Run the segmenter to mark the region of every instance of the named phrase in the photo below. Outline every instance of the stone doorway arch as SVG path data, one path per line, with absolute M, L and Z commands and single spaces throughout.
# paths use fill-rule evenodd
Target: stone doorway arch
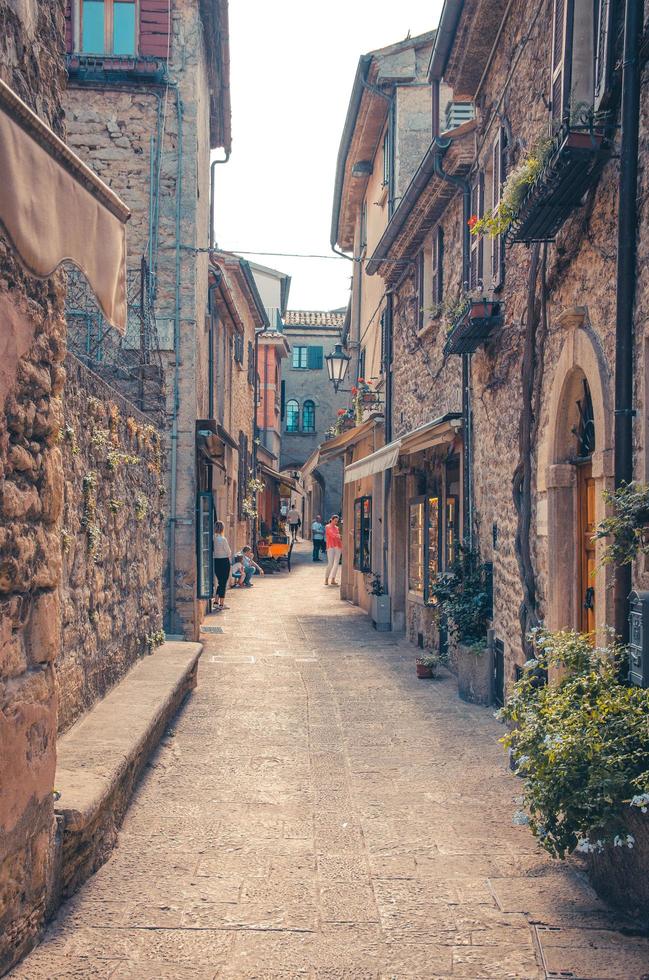
M 593 526 L 605 517 L 603 490 L 613 488 L 613 425 L 607 365 L 597 337 L 588 323 L 586 309 L 565 311 L 556 322 L 566 330 L 566 337 L 555 371 L 549 395 L 544 440 L 540 447 L 538 477 L 540 524 L 544 507 L 547 536 L 547 593 L 546 625 L 552 629 L 572 628 L 601 630 L 613 620 L 612 572 L 609 566 L 601 566 L 601 553 L 605 543 L 591 541 Z M 585 443 L 583 428 L 586 415 L 588 432 Z M 593 607 L 590 611 L 584 608 L 589 602 Z

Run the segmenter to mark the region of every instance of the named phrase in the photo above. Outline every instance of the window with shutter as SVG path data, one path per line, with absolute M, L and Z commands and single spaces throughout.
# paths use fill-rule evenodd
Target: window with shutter
M 505 178 L 505 156 L 506 136 L 505 131 L 501 127 L 494 142 L 492 150 L 492 209 L 496 209 L 502 198 L 502 190 Z M 504 266 L 505 238 L 503 234 L 492 239 L 491 266 L 491 274 L 492 284 L 495 289 L 501 287 L 504 281 Z
M 470 243 L 470 280 L 468 285 L 470 290 L 480 288 L 483 282 L 483 265 L 484 243 L 482 235 L 472 236 Z M 477 176 L 471 190 L 471 215 L 481 219 L 484 215 L 484 176 L 481 171 Z
M 311 370 L 321 370 L 323 366 L 323 346 L 308 346 L 308 368 Z
M 140 55 L 168 59 L 170 52 L 170 11 L 171 5 L 170 0 L 139 0 L 140 10 Z
M 554 0 L 552 56 L 551 91 L 550 95 L 552 128 L 555 132 L 563 123 L 567 110 L 567 96 L 570 84 L 569 73 L 569 61 L 566 57 L 567 23 L 567 18 L 572 9 L 572 0 Z
M 416 261 L 416 289 L 417 311 L 417 330 L 423 329 L 424 319 L 425 295 L 425 267 L 424 250 L 419 252 Z
M 75 20 L 78 24 L 78 35 L 79 49 L 82 53 L 111 55 L 132 57 L 137 54 L 137 26 L 136 22 L 137 8 L 136 0 L 76 0 L 75 11 Z M 68 52 L 74 48 L 74 37 L 71 6 L 66 4 L 66 45 Z
M 596 112 L 605 105 L 609 93 L 611 64 L 613 45 L 613 11 L 614 5 L 612 0 L 596 0 L 597 8 L 597 26 L 594 94 L 594 108 Z
M 432 299 L 433 307 L 436 308 L 443 302 L 443 231 L 442 227 L 438 225 L 433 232 L 432 247 Z

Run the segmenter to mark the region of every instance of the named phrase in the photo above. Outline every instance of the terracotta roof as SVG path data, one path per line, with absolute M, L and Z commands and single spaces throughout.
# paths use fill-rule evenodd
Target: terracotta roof
M 284 317 L 284 322 L 285 326 L 328 326 L 335 327 L 342 329 L 344 325 L 346 315 L 344 311 L 302 311 L 288 310 Z

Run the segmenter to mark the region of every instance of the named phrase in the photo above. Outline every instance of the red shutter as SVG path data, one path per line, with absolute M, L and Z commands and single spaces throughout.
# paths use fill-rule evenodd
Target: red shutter
M 170 39 L 170 14 L 171 0 L 140 0 L 140 40 L 139 53 L 143 56 L 150 56 L 160 58 L 167 58 L 169 53 Z
M 69 55 L 74 51 L 72 10 L 72 0 L 65 0 L 64 14 L 65 16 L 65 43 L 66 51 Z

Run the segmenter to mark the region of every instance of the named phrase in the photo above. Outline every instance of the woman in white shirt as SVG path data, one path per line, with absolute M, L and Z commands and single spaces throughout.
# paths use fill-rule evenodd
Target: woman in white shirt
M 227 540 L 224 535 L 224 523 L 216 520 L 215 525 L 214 552 L 213 550 L 214 562 L 214 572 L 218 583 L 216 601 L 216 612 L 221 611 L 224 607 L 224 603 L 226 588 L 230 577 L 231 561 L 231 549 Z

